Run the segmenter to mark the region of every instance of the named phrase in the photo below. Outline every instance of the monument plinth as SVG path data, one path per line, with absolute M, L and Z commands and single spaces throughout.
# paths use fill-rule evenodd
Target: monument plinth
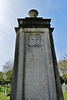
M 26 17 L 25 19 L 18 19 L 18 27 L 15 28 L 16 32 L 16 42 L 15 57 L 13 73 L 12 87 L 11 96 L 10 100 L 63 100 L 63 96 L 61 87 L 60 78 L 59 76 L 57 63 L 55 54 L 54 45 L 53 41 L 52 32 L 54 28 L 51 28 L 50 23 L 51 19 L 45 19 L 37 17 L 38 13 L 36 10 L 31 10 L 29 13 L 30 17 Z

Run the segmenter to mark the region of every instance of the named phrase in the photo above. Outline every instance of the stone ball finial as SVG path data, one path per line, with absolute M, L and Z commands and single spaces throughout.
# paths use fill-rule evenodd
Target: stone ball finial
M 38 11 L 34 9 L 33 9 L 31 10 L 30 10 L 28 14 L 29 14 L 30 17 L 35 18 L 38 16 Z

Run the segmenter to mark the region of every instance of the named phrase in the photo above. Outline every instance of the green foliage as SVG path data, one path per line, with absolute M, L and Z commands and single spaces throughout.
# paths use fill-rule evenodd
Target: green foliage
M 0 82 L 4 83 L 4 81 L 5 81 L 3 76 L 4 74 L 2 71 L 0 74 Z
M 58 63 L 58 65 L 59 69 L 61 75 L 61 72 L 64 76 L 67 72 L 67 60 L 60 60 Z
M 2 87 L 0 87 L 1 88 L 0 91 L 0 100 L 10 100 L 10 96 L 7 95 L 11 92 L 11 87 L 8 87 L 8 88 L 4 86 Z M 3 91 L 5 91 L 5 88 L 7 88 L 7 94 L 4 94 Z
M 6 80 L 4 81 L 9 82 L 11 83 L 12 79 L 13 70 L 11 70 L 7 72 L 6 75 Z
M 11 88 L 7 88 L 7 94 L 11 92 Z
M 5 88 L 7 88 L 7 94 L 11 92 L 11 87 L 7 87 L 3 86 L 4 87 L 0 87 L 1 88 L 0 91 L 1 92 L 5 91 Z
M 13 60 L 11 60 L 7 62 L 3 65 L 3 72 L 0 72 L 0 81 L 1 85 L 3 83 L 11 83 L 12 79 L 13 67 Z
M 59 72 L 61 77 L 65 84 L 66 83 L 67 85 L 67 55 L 65 53 L 65 55 L 60 58 L 62 59 L 58 62 L 58 66 Z
M 10 70 L 10 71 L 3 73 L 2 71 L 0 74 L 0 83 L 11 83 L 12 79 L 13 70 Z
M 5 87 L 1 87 L 0 93 L 1 91 L 2 93 L 5 89 Z
M 63 82 L 67 84 L 67 73 L 64 75 L 62 75 L 62 79 L 65 81 Z

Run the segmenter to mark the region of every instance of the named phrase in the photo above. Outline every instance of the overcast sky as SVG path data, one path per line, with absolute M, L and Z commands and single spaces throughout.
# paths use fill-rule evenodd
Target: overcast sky
M 14 27 L 17 26 L 18 22 L 17 24 L 17 18 L 21 18 L 28 17 L 28 14 L 29 10 L 33 9 L 37 9 L 39 13 L 39 17 L 47 18 L 51 18 L 52 19 L 51 22 L 51 27 L 54 27 L 53 36 L 54 40 L 55 48 L 57 59 L 57 61 L 59 61 L 61 56 L 65 54 L 67 54 L 67 0 L 0 0 L 0 71 L 2 70 L 2 66 L 8 61 L 12 59 L 14 59 L 15 43 L 16 36 L 15 32 Z

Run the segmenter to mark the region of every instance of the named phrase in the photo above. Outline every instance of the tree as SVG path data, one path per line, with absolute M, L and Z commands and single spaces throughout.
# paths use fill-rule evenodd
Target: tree
M 5 74 L 2 72 L 0 72 L 0 83 L 4 83 L 5 81 L 3 75 Z
M 67 71 L 67 55 L 65 53 L 65 55 L 60 58 L 62 59 L 58 62 L 58 66 L 60 74 L 65 75 L 66 75 Z
M 12 73 L 13 73 L 13 60 L 10 60 L 3 65 L 3 72 L 2 72 L 2 75 L 0 75 L 0 77 L 2 77 L 1 79 L 3 84 L 3 82 L 10 82 L 11 83 L 12 80 Z M 3 77 L 2 76 L 3 76 Z
M 3 67 L 3 72 L 5 72 L 5 73 L 11 70 L 12 70 L 13 66 L 13 60 L 10 60 L 4 64 Z
M 64 75 L 62 75 L 62 79 L 65 81 L 63 82 L 67 84 L 67 73 Z
M 59 72 L 61 76 L 61 77 L 65 84 L 66 83 L 67 85 L 67 55 L 65 53 L 65 55 L 61 57 L 61 59 L 58 63 Z
M 12 78 L 13 70 L 11 70 L 7 72 L 6 75 L 6 82 L 10 82 L 11 83 L 12 82 Z

